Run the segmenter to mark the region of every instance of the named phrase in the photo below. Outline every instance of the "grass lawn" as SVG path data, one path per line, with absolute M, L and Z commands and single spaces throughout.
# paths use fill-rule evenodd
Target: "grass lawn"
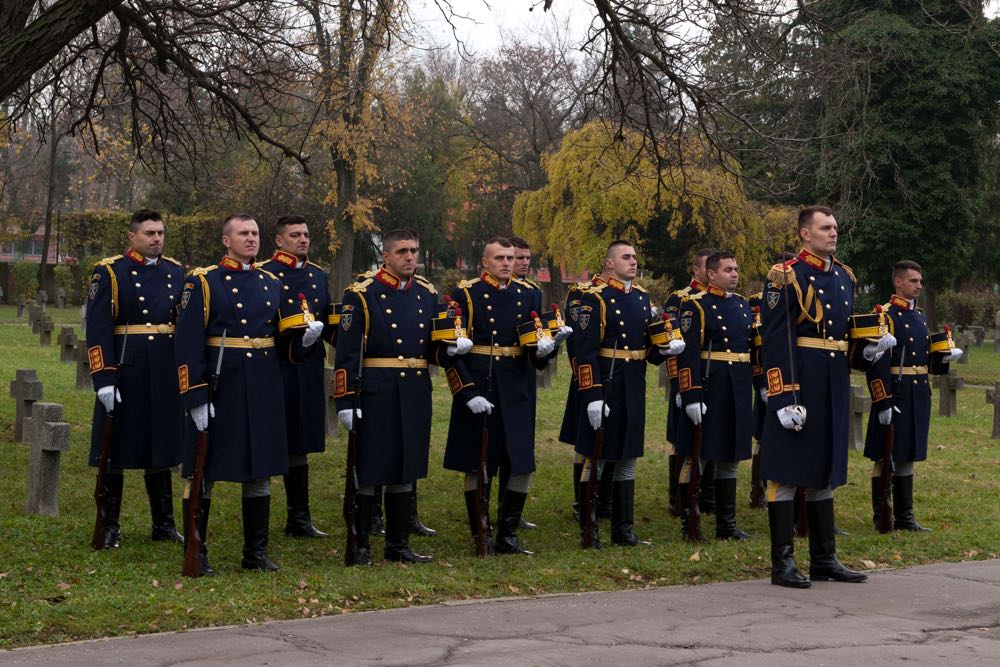
M 317 526 L 332 533 L 331 540 L 298 541 L 284 536 L 284 495 L 281 479 L 273 479 L 270 555 L 282 566 L 276 575 L 240 571 L 241 543 L 239 486 L 217 485 L 209 528 L 210 559 L 220 576 L 195 580 L 181 578 L 182 550 L 176 545 L 150 542 L 146 497 L 138 470 L 126 474 L 122 549 L 95 553 L 88 547 L 94 519 L 93 492 L 94 471 L 85 465 L 94 392 L 74 389 L 74 365 L 59 363 L 57 346 L 42 348 L 12 307 L 0 307 L 0 364 L 5 384 L 18 368 L 35 368 L 45 387 L 45 401 L 63 403 L 72 429 L 72 447 L 62 458 L 59 518 L 24 516 L 28 448 L 13 442 L 14 401 L 0 401 L 0 466 L 7 471 L 0 498 L 0 648 L 110 636 L 428 604 L 446 600 L 703 583 L 764 577 L 769 569 L 766 513 L 745 508 L 749 465 L 741 466 L 738 521 L 757 538 L 744 543 L 711 543 L 696 549 L 680 540 L 678 522 L 666 514 L 665 402 L 653 368 L 649 374 L 646 452 L 638 470 L 636 531 L 654 542 L 653 547 L 583 552 L 571 513 L 571 451 L 556 439 L 565 397 L 568 368 L 564 356 L 552 388 L 539 391 L 537 452 L 538 466 L 525 515 L 540 528 L 521 533 L 526 546 L 538 552 L 537 558 L 499 557 L 482 561 L 474 558 L 465 517 L 461 475 L 441 469 L 450 397 L 443 375 L 436 379 L 430 478 L 420 482 L 420 514 L 425 523 L 441 532 L 435 538 L 413 538 L 415 549 L 435 556 L 433 564 L 409 567 L 392 563 L 349 569 L 343 566 L 344 528 L 340 517 L 345 437 L 330 439 L 327 453 L 311 457 L 313 512 Z M 981 389 L 959 391 L 960 418 L 933 420 L 929 461 L 917 465 L 916 512 L 919 520 L 936 531 L 923 535 L 874 533 L 870 525 L 869 463 L 855 452 L 850 457 L 850 483 L 837 491 L 838 525 L 851 534 L 838 540 L 841 559 L 853 567 L 900 567 L 932 562 L 995 557 L 998 547 L 998 507 L 1000 443 L 989 440 L 992 412 Z M 985 347 L 973 349 L 970 366 L 956 366 L 961 374 L 983 385 L 1000 379 L 1000 356 Z M 50 311 L 59 322 L 78 323 L 78 310 Z M 374 556 L 381 557 L 381 539 L 373 539 Z M 807 551 L 804 540 L 797 545 L 804 565 Z

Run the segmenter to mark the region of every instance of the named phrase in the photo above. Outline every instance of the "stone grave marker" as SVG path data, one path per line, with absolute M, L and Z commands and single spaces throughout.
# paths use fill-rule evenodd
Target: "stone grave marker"
M 950 417 L 957 416 L 957 389 L 964 387 L 964 380 L 956 375 L 955 369 L 950 369 L 948 375 L 940 375 L 935 377 L 934 383 L 939 393 L 939 416 Z
M 65 362 L 73 362 L 75 359 L 75 351 L 76 347 L 79 342 L 75 327 L 68 325 L 64 325 L 60 327 L 60 332 L 57 339 L 60 349 L 60 361 Z
M 869 415 L 872 402 L 870 397 L 864 387 L 852 385 L 851 390 L 851 403 L 850 422 L 851 446 L 857 451 L 863 451 L 865 446 L 865 417 Z
M 993 389 L 986 389 L 986 402 L 992 404 L 994 409 L 993 418 L 993 425 L 991 439 L 1000 439 L 1000 381 L 998 381 Z
M 33 515 L 59 516 L 59 501 L 58 503 L 60 462 L 61 453 L 68 450 L 70 446 L 70 425 L 63 421 L 63 406 L 59 404 L 37 402 L 32 407 L 32 416 L 26 420 L 26 428 L 30 433 L 29 443 L 30 448 L 27 487 L 26 514 Z
M 24 442 L 24 420 L 30 417 L 32 405 L 43 397 L 43 384 L 38 380 L 36 371 L 32 369 L 17 369 L 14 380 L 10 382 L 9 395 L 16 400 L 14 441 L 19 442 Z

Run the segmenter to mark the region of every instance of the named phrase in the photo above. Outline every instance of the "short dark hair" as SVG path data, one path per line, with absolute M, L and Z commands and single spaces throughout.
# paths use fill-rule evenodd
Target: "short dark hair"
M 719 250 L 714 252 L 707 257 L 705 263 L 706 271 L 711 270 L 717 270 L 722 260 L 729 259 L 735 259 L 735 256 L 732 252 Z
M 410 228 L 397 228 L 384 233 L 382 237 L 382 247 L 384 252 L 389 252 L 396 243 L 402 241 L 415 241 L 419 243 L 419 237 L 416 231 Z
M 244 221 L 255 221 L 255 217 L 247 213 L 235 213 L 229 215 L 224 221 L 222 228 L 222 234 L 225 235 L 229 232 L 230 223 L 235 220 Z
M 692 269 L 696 267 L 701 259 L 706 258 L 719 251 L 718 249 L 714 248 L 701 248 L 694 253 L 691 260 L 691 265 Z
M 799 211 L 798 218 L 798 230 L 800 230 L 812 224 L 813 217 L 817 212 L 825 215 L 832 216 L 834 211 L 829 207 L 822 205 L 813 205 L 805 207 Z
M 133 232 L 137 232 L 142 222 L 153 220 L 162 222 L 162 216 L 158 211 L 150 209 L 138 209 L 132 215 L 129 224 L 129 230 Z
M 483 248 L 491 244 L 497 244 L 504 248 L 508 248 L 513 247 L 513 245 L 510 238 L 502 236 L 493 236 L 486 240 Z
M 892 278 L 894 279 L 903 275 L 910 270 L 916 271 L 922 274 L 922 268 L 917 262 L 910 260 L 902 260 L 897 262 L 893 265 Z
M 275 224 L 275 234 L 278 235 L 282 234 L 289 225 L 307 224 L 306 218 L 303 216 L 295 214 L 290 214 L 279 217 Z
M 514 248 L 530 250 L 531 248 L 530 244 L 526 240 L 521 237 L 517 236 L 512 236 L 508 238 L 510 242 Z
M 634 247 L 634 244 L 626 240 L 622 239 L 615 239 L 607 247 L 605 255 L 605 259 L 611 258 L 611 252 L 613 248 L 620 246 Z
M 796 258 L 796 254 L 792 252 L 788 251 L 783 251 L 775 255 L 774 261 L 777 263 L 782 263 Z

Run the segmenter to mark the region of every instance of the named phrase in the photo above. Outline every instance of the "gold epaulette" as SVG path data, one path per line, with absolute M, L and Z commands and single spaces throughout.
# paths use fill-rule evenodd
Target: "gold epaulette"
M 275 280 L 279 280 L 277 276 L 269 271 L 268 271 L 260 266 L 255 266 L 255 268 L 270 277 Z
M 353 283 L 346 288 L 348 292 L 349 291 L 357 293 L 364 293 L 368 285 L 369 285 L 373 282 L 373 278 L 369 277 L 361 281 Z
M 844 269 L 850 279 L 853 283 L 857 283 L 856 277 L 853 271 L 850 267 L 835 258 L 833 260 L 834 264 Z
M 690 292 L 682 296 L 682 303 L 689 301 L 696 301 L 701 299 L 708 292 L 701 291 L 691 293 Z
M 426 289 L 432 294 L 436 295 L 437 291 L 433 284 L 428 280 L 424 277 L 416 274 L 414 274 L 414 280 Z
M 124 257 L 125 256 L 120 254 L 114 256 L 105 258 L 100 260 L 95 264 L 95 269 L 97 265 L 98 266 L 110 266 L 116 261 Z
M 648 291 L 643 287 L 633 282 L 632 286 L 631 286 L 633 290 L 636 290 L 643 293 L 647 293 Z
M 467 289 L 471 287 L 476 283 L 480 282 L 480 278 L 475 278 L 466 280 L 462 280 L 457 284 L 457 288 L 462 289 Z
M 539 285 L 535 282 L 525 277 L 518 280 L 523 283 L 532 288 L 540 291 L 541 289 Z
M 685 297 L 689 295 L 692 291 L 690 285 L 683 288 L 673 291 L 671 295 L 677 296 L 683 299 Z
M 756 299 L 760 300 L 763 299 L 763 292 L 758 292 L 753 294 L 748 298 L 751 300 Z
M 309 261 L 307 259 L 306 264 L 323 271 L 325 272 L 325 269 L 317 264 L 313 263 L 315 262 Z
M 745 301 L 749 301 L 747 297 L 739 293 L 733 292 L 732 295 L 734 297 L 739 298 Z
M 769 271 L 766 278 L 771 282 L 779 286 L 783 286 L 795 282 L 794 272 L 792 266 L 798 261 L 793 259 L 785 262 L 774 264 Z
M 215 265 L 207 267 L 197 267 L 191 270 L 188 274 L 188 276 L 204 276 L 210 271 L 214 270 L 219 268 Z
M 180 262 L 174 258 L 167 256 L 161 255 L 161 259 L 178 266 L 182 266 L 181 262 Z
M 599 295 L 608 285 L 605 283 L 595 285 L 588 285 L 580 290 L 586 294 L 594 294 Z

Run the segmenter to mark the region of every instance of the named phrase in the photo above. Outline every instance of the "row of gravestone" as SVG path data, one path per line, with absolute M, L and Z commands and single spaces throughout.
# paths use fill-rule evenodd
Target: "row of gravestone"
M 23 316 L 25 308 L 32 304 L 39 304 L 44 307 L 49 301 L 48 293 L 44 290 L 38 290 L 34 299 L 29 299 L 23 294 L 18 296 L 16 304 L 18 308 L 17 317 L 19 318 Z M 61 309 L 66 307 L 67 301 L 65 288 L 59 287 L 57 291 L 55 299 L 55 304 L 57 308 Z
M 70 448 L 70 425 L 63 420 L 63 405 L 42 402 L 43 388 L 34 369 L 17 369 L 14 380 L 10 382 L 10 394 L 16 401 L 14 441 L 28 445 L 30 449 L 27 482 L 27 498 L 25 508 L 27 514 L 58 516 L 59 475 L 61 454 Z

